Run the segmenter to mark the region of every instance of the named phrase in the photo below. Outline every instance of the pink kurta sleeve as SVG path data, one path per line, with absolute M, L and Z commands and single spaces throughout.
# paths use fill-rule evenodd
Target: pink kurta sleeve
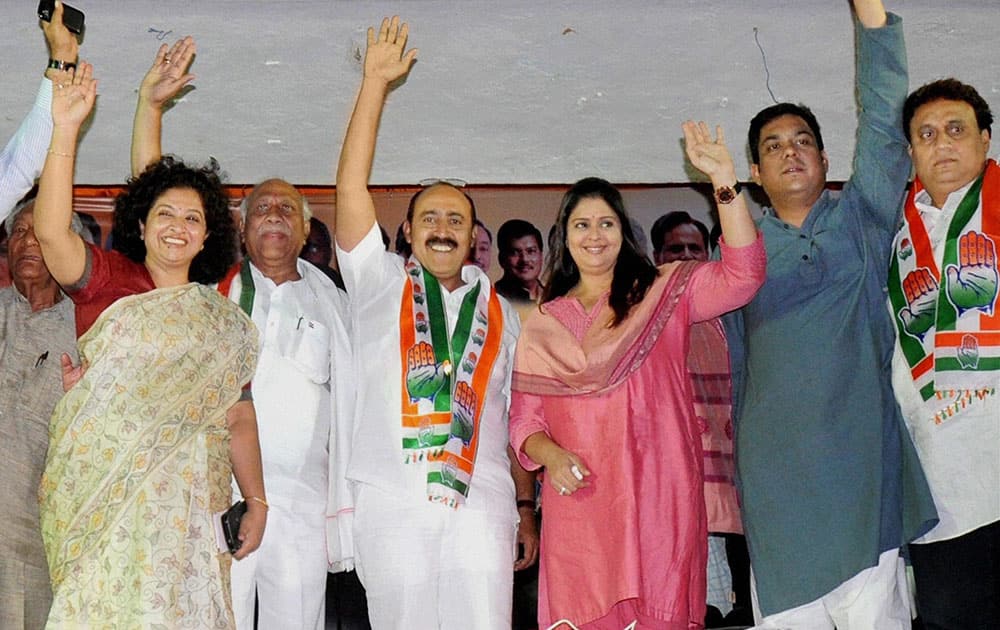
M 758 232 L 757 239 L 749 245 L 742 247 L 730 247 L 721 240 L 719 245 L 723 259 L 701 265 L 693 272 L 687 290 L 690 318 L 692 322 L 706 321 L 746 305 L 753 297 L 764 282 L 766 274 L 766 255 L 762 235 Z
M 548 426 L 542 410 L 542 398 L 537 395 L 514 391 L 512 394 L 509 421 L 510 443 L 522 467 L 527 471 L 538 470 L 541 466 L 525 454 L 522 449 L 524 442 L 530 435 L 540 432 L 548 433 Z

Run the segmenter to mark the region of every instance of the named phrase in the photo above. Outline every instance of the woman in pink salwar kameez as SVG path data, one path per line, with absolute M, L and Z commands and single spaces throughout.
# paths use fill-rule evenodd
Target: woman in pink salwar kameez
M 636 621 L 636 627 L 684 630 L 702 627 L 705 612 L 706 530 L 700 431 L 693 409 L 691 385 L 686 370 L 689 324 L 713 318 L 747 303 L 765 279 L 765 251 L 736 184 L 732 161 L 720 129 L 715 140 L 704 123 L 684 123 L 687 152 L 693 164 L 711 178 L 719 207 L 723 236 L 721 262 L 677 262 L 657 268 L 638 251 L 620 193 L 604 179 L 588 178 L 576 183 L 564 196 L 548 261 L 549 283 L 540 309 L 526 318 L 515 357 L 510 418 L 511 444 L 526 469 L 545 468 L 538 614 L 541 629 L 564 619 L 579 627 L 620 630 Z

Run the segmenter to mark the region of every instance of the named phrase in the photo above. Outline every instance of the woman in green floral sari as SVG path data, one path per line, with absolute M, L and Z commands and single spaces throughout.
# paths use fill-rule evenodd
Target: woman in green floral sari
M 196 170 L 168 157 L 152 165 L 116 199 L 112 252 L 88 245 L 69 229 L 74 159 L 80 127 L 92 108 L 97 89 L 88 64 L 81 63 L 72 82 L 57 87 L 53 100 L 53 134 L 35 208 L 35 231 L 48 268 L 75 302 L 80 354 L 88 366 L 54 411 L 50 426 L 50 445 L 40 492 L 42 528 L 54 590 L 48 628 L 228 628 L 233 626 L 229 589 L 230 556 L 217 548 L 212 514 L 226 509 L 231 501 L 230 480 L 233 475 L 250 504 L 239 534 L 243 544 L 234 557 L 241 558 L 259 546 L 267 515 L 253 405 L 243 393 L 256 365 L 257 333 L 249 317 L 207 284 L 217 281 L 236 258 L 235 229 L 215 166 Z

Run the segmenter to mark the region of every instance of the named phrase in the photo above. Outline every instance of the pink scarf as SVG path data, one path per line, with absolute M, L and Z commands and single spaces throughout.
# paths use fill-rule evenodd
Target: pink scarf
M 649 289 L 641 302 L 633 306 L 627 318 L 615 328 L 608 325 L 614 315 L 610 305 L 604 304 L 593 323 L 580 340 L 541 305 L 542 315 L 531 322 L 539 328 L 538 342 L 529 346 L 518 347 L 511 384 L 514 391 L 542 395 L 569 395 L 597 393 L 613 388 L 624 381 L 641 366 L 673 312 L 697 263 L 687 262 L 661 269 L 661 274 Z

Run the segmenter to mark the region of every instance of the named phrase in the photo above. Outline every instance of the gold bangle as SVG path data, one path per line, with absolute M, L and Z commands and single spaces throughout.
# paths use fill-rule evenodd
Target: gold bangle
M 263 499 L 259 497 L 255 496 L 250 496 L 252 497 L 248 497 L 249 499 L 257 502 L 263 505 L 264 507 L 269 509 L 269 504 Z
M 60 152 L 49 149 L 48 152 L 49 154 L 64 157 L 70 158 L 74 158 L 75 154 L 72 153 Z

